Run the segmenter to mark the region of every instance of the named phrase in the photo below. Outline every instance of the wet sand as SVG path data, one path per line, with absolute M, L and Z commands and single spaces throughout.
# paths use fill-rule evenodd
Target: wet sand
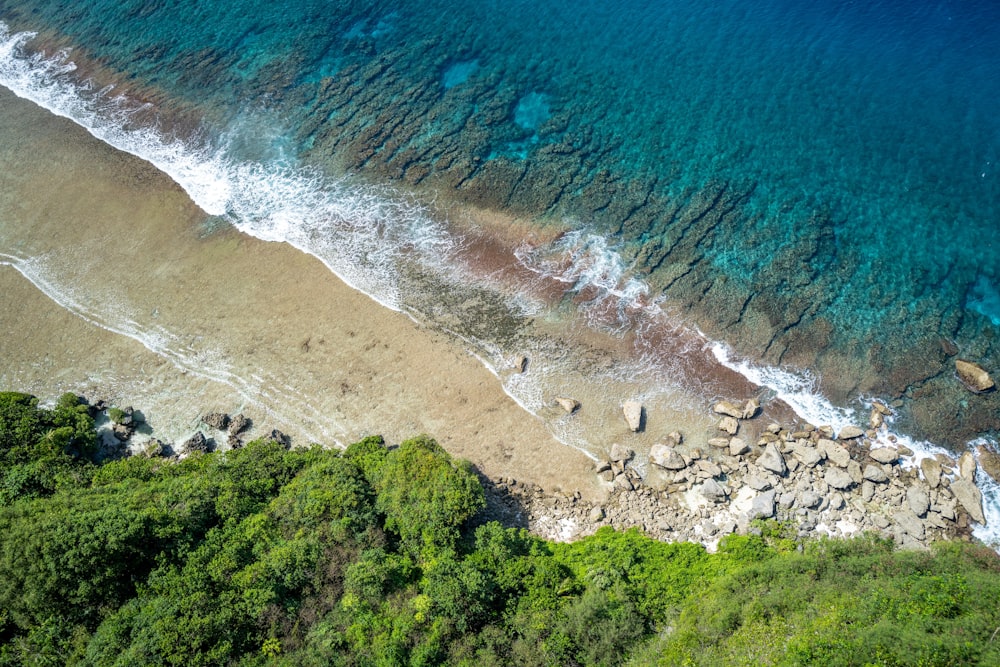
M 455 341 L 384 308 L 346 286 L 315 259 L 288 246 L 258 241 L 204 215 L 173 182 L 144 162 L 107 147 L 76 126 L 0 90 L 0 248 L 8 265 L 0 268 L 0 387 L 31 392 L 51 400 L 64 390 L 133 405 L 145 413 L 153 436 L 176 442 L 197 428 L 199 415 L 209 411 L 244 412 L 253 419 L 258 433 L 279 427 L 297 443 L 345 444 L 375 432 L 394 442 L 424 432 L 437 438 L 453 455 L 469 459 L 487 475 L 513 477 L 551 490 L 580 491 L 590 499 L 604 495 L 588 456 L 557 441 L 540 420 L 527 413 L 505 394 L 498 379 Z

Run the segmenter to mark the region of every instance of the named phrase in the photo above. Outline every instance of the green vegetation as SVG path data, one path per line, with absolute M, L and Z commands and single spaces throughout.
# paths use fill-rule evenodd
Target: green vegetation
M 762 525 L 761 536 L 728 536 L 714 555 L 694 544 L 667 544 L 608 529 L 572 544 L 553 544 L 495 523 L 474 523 L 484 503 L 482 489 L 469 464 L 453 460 L 432 440 L 422 436 L 388 449 L 380 438 L 368 438 L 340 453 L 319 448 L 287 451 L 280 444 L 256 441 L 236 451 L 191 456 L 180 462 L 135 457 L 93 465 L 94 424 L 75 397 L 63 397 L 52 411 L 41 409 L 30 395 L 0 393 L 0 665 L 647 665 L 923 665 L 1000 664 L 1000 559 L 986 547 L 946 543 L 929 553 L 899 552 L 881 539 L 794 541 L 776 524 Z

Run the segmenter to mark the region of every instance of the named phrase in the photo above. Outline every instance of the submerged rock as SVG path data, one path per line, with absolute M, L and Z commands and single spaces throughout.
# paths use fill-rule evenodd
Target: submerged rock
M 995 384 L 987 371 L 977 364 L 956 358 L 955 365 L 957 374 L 959 378 L 967 388 L 976 393 L 981 393 L 993 389 Z
M 569 397 L 556 397 L 555 402 L 567 412 L 571 414 L 581 407 L 579 401 Z

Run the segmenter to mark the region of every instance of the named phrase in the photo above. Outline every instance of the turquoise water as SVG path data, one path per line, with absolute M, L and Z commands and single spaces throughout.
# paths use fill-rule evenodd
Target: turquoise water
M 996 430 L 998 406 L 988 398 L 959 401 L 950 361 L 955 354 L 1000 370 L 1000 266 L 995 259 L 1000 231 L 1000 8 L 989 2 L 737 2 L 459 2 L 438 0 L 369 2 L 200 2 L 0 0 L 0 19 L 12 29 L 41 31 L 34 48 L 70 47 L 85 71 L 116 71 L 119 88 L 154 102 L 161 119 L 180 111 L 201 121 L 201 141 L 226 146 L 230 154 L 275 165 L 312 165 L 333 176 L 345 172 L 531 218 L 541 228 L 568 227 L 599 235 L 667 307 L 750 359 L 817 372 L 828 395 L 844 403 L 866 394 L 907 399 L 910 429 L 948 442 Z

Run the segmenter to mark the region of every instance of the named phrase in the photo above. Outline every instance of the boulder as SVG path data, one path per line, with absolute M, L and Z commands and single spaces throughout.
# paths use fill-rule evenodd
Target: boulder
M 612 462 L 626 462 L 632 459 L 634 455 L 634 451 L 627 447 L 623 446 L 618 443 L 614 443 L 611 448 L 609 457 Z
M 651 447 L 649 454 L 649 461 L 653 464 L 661 468 L 669 470 L 681 470 L 687 467 L 687 465 L 683 458 L 677 451 L 670 447 L 662 444 L 658 444 Z
M 712 438 L 708 440 L 708 444 L 714 447 L 723 448 L 729 447 L 731 440 L 728 438 L 723 438 Z
M 198 431 L 181 446 L 182 451 L 189 453 L 197 451 L 205 452 L 208 448 L 208 442 L 202 431 Z
M 829 509 L 838 511 L 844 508 L 845 504 L 845 500 L 842 494 L 837 491 L 829 496 Z
M 575 412 L 580 407 L 580 403 L 575 399 L 568 397 L 557 397 L 555 400 L 558 405 L 563 408 L 564 411 L 571 414 Z
M 849 425 L 842 428 L 838 436 L 840 440 L 847 440 L 859 438 L 864 435 L 864 431 L 858 427 L 853 425 Z
M 956 359 L 955 364 L 957 374 L 959 378 L 967 388 L 975 393 L 980 393 L 991 390 L 995 387 L 995 383 L 987 372 L 982 367 L 975 363 L 959 359 Z
M 925 529 L 924 524 L 916 514 L 908 508 L 905 507 L 898 510 L 893 517 L 898 525 L 908 534 L 917 539 L 923 539 L 925 534 Z
M 114 437 L 118 440 L 122 442 L 129 440 L 134 432 L 132 426 L 127 424 L 120 424 L 116 423 L 112 425 L 112 432 Z
M 888 476 L 881 467 L 869 463 L 863 471 L 863 477 L 864 479 L 874 483 L 884 483 L 888 481 Z
M 862 499 L 866 502 L 871 502 L 874 496 L 875 492 L 875 485 L 871 482 L 866 480 L 862 484 L 861 495 L 862 493 Z
M 975 480 L 977 464 L 974 456 L 971 451 L 966 451 L 959 457 L 958 468 L 960 477 L 974 483 Z
M 673 431 L 667 435 L 668 443 L 674 446 L 680 445 L 683 441 L 683 437 L 681 433 L 677 431 Z
M 869 420 L 869 427 L 874 430 L 879 429 L 884 423 L 884 417 L 882 413 L 876 409 L 872 409 Z
M 863 477 L 862 471 L 860 463 L 852 459 L 848 463 L 846 470 L 848 476 L 852 479 L 855 484 L 861 484 L 864 478 Z
M 746 419 L 750 419 L 756 416 L 760 409 L 760 402 L 756 399 L 748 399 L 739 418 Z
M 513 371 L 517 373 L 522 373 L 526 372 L 528 365 L 528 358 L 522 355 L 514 358 L 512 366 Z
M 770 443 L 765 447 L 764 451 L 757 461 L 758 465 L 780 476 L 787 472 L 787 466 L 783 456 L 774 444 Z
M 599 506 L 594 506 L 590 511 L 588 515 L 588 521 L 591 523 L 595 523 L 599 522 L 604 519 L 605 513 L 603 507 Z
M 823 450 L 829 460 L 839 467 L 846 467 L 851 459 L 849 452 L 846 448 L 829 439 L 820 439 L 816 445 Z
M 982 469 L 996 482 L 1000 482 L 1000 456 L 988 448 L 984 445 L 980 445 L 977 449 L 979 456 L 979 463 Z
M 871 458 L 879 463 L 888 464 L 896 463 L 899 458 L 899 454 L 896 449 L 889 447 L 882 447 L 871 450 L 870 455 Z
M 892 413 L 891 409 L 883 403 L 877 400 L 872 402 L 872 408 L 880 413 L 884 416 L 890 416 Z
M 807 490 L 799 493 L 796 498 L 796 502 L 798 506 L 811 509 L 817 507 L 822 502 L 823 498 L 818 494 L 812 491 Z
M 711 461 L 705 459 L 696 461 L 695 465 L 699 471 L 711 477 L 717 477 L 723 474 L 720 466 Z
M 930 505 L 930 499 L 928 493 L 916 486 L 912 486 L 906 491 L 907 504 L 916 516 L 923 517 L 929 509 Z
M 744 455 L 750 451 L 750 447 L 745 441 L 740 438 L 734 437 L 729 440 L 729 454 L 734 457 Z
M 715 480 L 710 478 L 703 483 L 699 491 L 705 498 L 713 502 L 724 502 L 727 495 L 725 488 Z
M 284 433 L 277 429 L 272 429 L 267 438 L 268 441 L 277 443 L 289 448 L 292 440 Z
M 241 413 L 231 418 L 228 429 L 230 434 L 234 435 L 238 435 L 247 429 L 252 425 L 252 421 Z
M 963 478 L 952 482 L 950 488 L 955 497 L 968 513 L 972 520 L 981 524 L 985 524 L 985 519 L 982 504 L 982 495 L 980 491 L 973 482 Z
M 143 444 L 141 451 L 142 455 L 148 458 L 152 458 L 162 456 L 165 448 L 163 442 L 156 438 L 152 438 Z
M 643 407 L 640 401 L 630 400 L 623 402 L 622 409 L 625 420 L 629 429 L 634 432 L 639 432 L 643 426 Z
M 241 439 L 236 435 L 229 433 L 227 439 L 227 444 L 230 449 L 238 449 L 242 447 L 243 443 Z
M 750 510 L 748 512 L 748 516 L 751 520 L 761 518 L 767 519 L 773 517 L 775 513 L 775 497 L 776 493 L 773 489 L 759 494 L 753 499 Z
M 756 476 L 751 474 L 746 477 L 744 481 L 751 488 L 757 491 L 765 491 L 770 489 L 774 486 L 771 481 L 765 477 Z
M 204 415 L 200 420 L 206 425 L 217 430 L 225 430 L 229 424 L 230 420 L 229 416 L 225 413 L 214 412 Z
M 737 419 L 729 416 L 724 416 L 718 424 L 718 428 L 732 436 L 737 434 L 739 427 L 739 423 Z
M 926 481 L 931 489 L 938 488 L 941 479 L 942 471 L 940 462 L 934 458 L 925 458 L 920 461 L 920 468 Z
M 824 475 L 824 481 L 830 486 L 839 490 L 845 490 L 850 488 L 855 482 L 847 472 L 839 468 L 828 468 Z
M 627 474 L 618 474 L 614 479 L 614 483 L 615 487 L 619 488 L 625 491 L 630 491 L 634 490 L 634 486 L 632 481 Z
M 824 460 L 825 456 L 825 452 L 816 447 L 806 444 L 810 441 L 801 441 L 793 446 L 793 454 L 801 463 L 807 467 L 814 467 Z
M 728 401 L 720 401 L 714 405 L 713 409 L 716 413 L 728 416 L 737 419 L 741 418 L 744 412 L 744 408 L 735 405 Z

